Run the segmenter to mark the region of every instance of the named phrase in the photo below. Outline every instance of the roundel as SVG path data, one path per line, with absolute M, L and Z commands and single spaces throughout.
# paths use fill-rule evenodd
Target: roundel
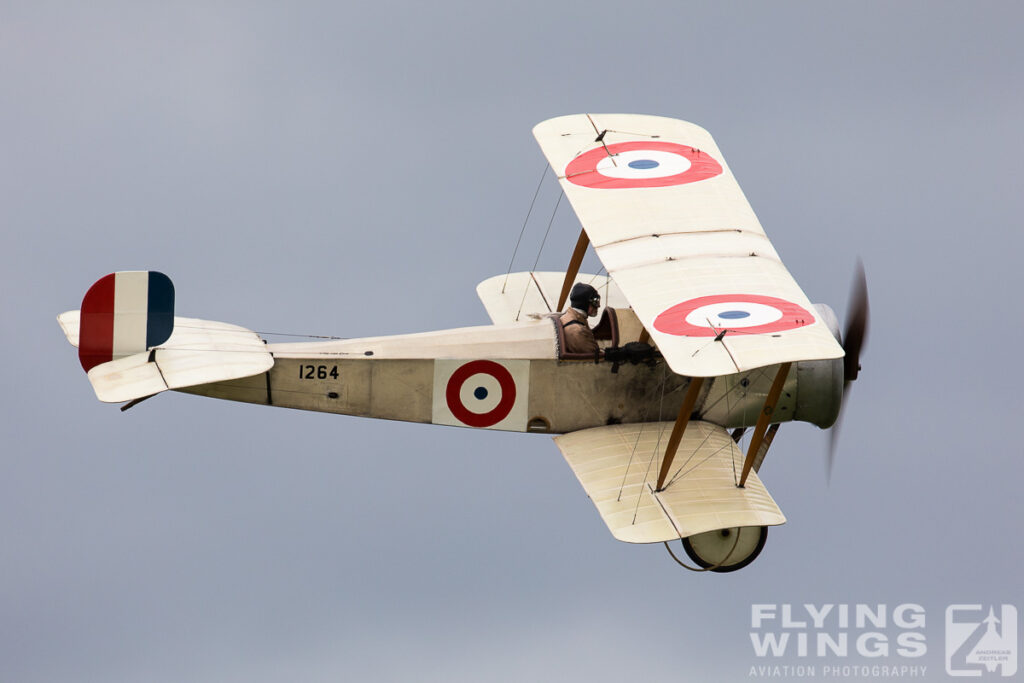
M 565 178 L 574 184 L 586 187 L 606 189 L 662 187 L 690 183 L 720 175 L 723 169 L 719 162 L 705 152 L 692 147 L 670 142 L 652 140 L 615 143 L 592 149 L 578 156 L 566 166 Z
M 515 402 L 516 390 L 515 382 L 510 372 L 500 364 L 490 360 L 476 360 L 464 364 L 454 371 L 448 381 L 445 394 L 447 406 L 454 417 L 468 426 L 477 427 L 489 427 L 506 418 L 510 413 Z
M 654 327 L 659 331 L 670 335 L 697 337 L 715 337 L 723 328 L 750 334 L 779 332 L 798 328 L 815 322 L 815 318 L 804 308 L 792 302 L 769 296 L 744 294 L 728 294 L 700 297 L 682 302 L 665 310 L 655 318 Z

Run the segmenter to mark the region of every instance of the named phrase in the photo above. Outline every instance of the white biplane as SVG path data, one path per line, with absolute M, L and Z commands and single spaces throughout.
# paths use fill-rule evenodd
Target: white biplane
M 780 423 L 797 419 L 826 429 L 836 423 L 848 383 L 855 379 L 867 321 L 867 301 L 862 272 L 855 286 L 847 332 L 842 337 L 832 309 L 810 302 L 779 259 L 710 134 L 696 125 L 657 116 L 618 115 L 569 115 L 540 123 L 533 132 L 584 228 L 565 273 L 524 272 L 490 278 L 476 288 L 493 325 L 396 336 L 295 343 L 268 343 L 254 332 L 228 324 L 174 316 L 174 288 L 165 274 L 147 271 L 115 272 L 94 283 L 80 309 L 57 317 L 101 401 L 133 404 L 166 390 L 271 406 L 442 425 L 550 434 L 615 538 L 632 543 L 666 543 L 679 539 L 698 570 L 732 571 L 747 565 L 762 551 L 768 528 L 786 521 L 757 474 Z M 558 315 L 575 280 L 590 282 L 604 295 L 595 332 L 601 355 L 566 353 Z M 608 276 L 578 274 L 587 245 L 593 245 Z M 753 427 L 745 453 L 740 436 Z

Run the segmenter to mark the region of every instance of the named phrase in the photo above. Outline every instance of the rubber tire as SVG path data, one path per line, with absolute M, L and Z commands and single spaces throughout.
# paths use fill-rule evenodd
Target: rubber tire
M 702 540 L 716 541 L 722 537 L 723 532 L 734 532 L 740 529 L 759 529 L 759 537 L 755 546 L 748 554 L 737 561 L 732 557 L 729 564 L 719 566 L 709 570 L 718 573 L 726 573 L 736 571 L 747 566 L 756 559 L 763 549 L 767 538 L 767 526 L 759 527 L 738 527 L 716 530 L 682 539 L 683 547 L 689 558 L 699 566 L 706 569 L 717 564 L 701 557 L 689 539 L 694 538 L 699 547 Z M 730 545 L 725 548 L 723 552 L 727 552 L 731 547 L 732 540 L 729 540 Z M 713 534 L 717 536 L 707 536 Z

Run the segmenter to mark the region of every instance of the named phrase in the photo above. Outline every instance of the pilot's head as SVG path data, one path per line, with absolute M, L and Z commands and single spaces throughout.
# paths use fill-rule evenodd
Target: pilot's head
M 588 284 L 578 282 L 573 287 L 570 293 L 570 303 L 573 308 L 586 312 L 588 316 L 595 316 L 600 306 L 600 296 L 596 289 Z

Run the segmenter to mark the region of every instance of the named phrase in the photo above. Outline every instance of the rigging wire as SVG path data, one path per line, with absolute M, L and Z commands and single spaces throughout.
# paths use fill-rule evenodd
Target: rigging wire
M 350 338 L 330 335 L 322 335 L 291 333 L 286 333 L 256 330 L 252 330 L 255 334 L 263 336 L 276 336 L 302 338 L 336 340 L 345 340 Z M 197 325 L 191 325 L 186 323 L 174 322 L 174 330 L 183 329 L 191 329 L 207 331 L 215 333 L 222 331 L 215 328 L 211 330 L 210 326 Z
M 747 373 L 743 378 L 737 381 L 737 385 L 742 386 L 744 390 L 740 398 L 743 404 L 742 419 L 742 424 L 746 425 L 748 418 L 748 411 L 750 407 L 750 402 L 748 399 L 752 382 L 750 378 L 751 373 Z M 742 458 L 750 442 L 745 429 L 742 435 L 741 434 L 739 452 Z M 736 470 L 736 460 L 734 456 L 733 463 L 734 484 L 738 485 L 739 481 L 739 474 Z M 744 387 L 743 383 L 744 379 L 747 383 Z
M 520 234 L 515 246 L 501 291 L 504 293 L 507 283 L 516 255 L 535 204 L 544 180 L 548 166 L 546 162 L 545 163 L 527 214 L 522 226 Z
M 605 267 L 602 265 L 600 269 L 592 276 L 588 284 L 593 284 L 594 281 L 602 277 L 602 273 L 605 273 Z M 610 277 L 605 280 L 605 283 L 601 286 L 607 287 L 608 281 Z
M 550 218 L 542 241 L 538 250 L 537 256 L 530 272 L 535 272 L 541 256 L 544 247 L 561 201 L 565 191 L 562 189 L 556 202 Z M 522 299 L 518 310 L 515 319 L 518 322 L 529 288 L 528 286 L 524 291 Z
M 732 403 L 729 399 L 730 388 L 726 387 L 724 396 L 725 400 L 725 410 L 726 420 L 728 420 L 728 416 L 732 415 Z M 731 456 L 731 448 L 729 460 L 732 465 L 732 483 L 736 483 L 738 481 L 736 478 L 736 459 Z M 745 403 L 744 402 L 743 413 L 745 416 L 746 412 Z M 738 444 L 737 439 L 733 439 L 732 442 Z M 738 440 L 742 440 L 742 434 L 741 433 Z M 712 390 L 716 387 L 712 382 Z M 746 424 L 745 419 L 742 424 Z
M 639 444 L 650 408 L 650 402 L 645 399 L 645 407 L 640 418 L 640 426 L 624 474 L 617 497 L 617 502 L 621 501 L 622 494 L 624 489 L 629 470 Z M 667 380 L 667 376 L 665 370 L 665 364 L 662 365 L 663 370 L 661 383 L 662 401 L 663 402 L 665 384 Z M 659 422 L 661 417 L 659 413 Z
M 336 340 L 346 340 L 351 338 L 338 336 L 326 335 L 302 334 L 292 333 L 284 333 L 264 331 L 253 331 L 257 334 L 263 336 L 275 336 L 301 338 Z
M 665 427 L 662 423 L 665 392 L 665 382 L 662 382 L 661 393 L 659 408 L 659 426 L 658 437 L 642 481 L 647 483 L 651 467 L 660 449 L 660 444 L 665 431 Z M 637 502 L 634 511 L 634 515 L 631 523 L 635 523 L 643 493 L 642 485 L 637 497 Z
M 692 452 L 690 456 L 680 467 L 665 486 L 664 488 L 668 488 L 681 476 L 685 476 L 694 471 L 712 458 L 716 456 L 725 449 L 729 448 L 728 444 L 720 447 L 693 465 L 690 469 L 685 472 L 681 470 L 692 460 L 697 451 Z M 713 432 L 709 431 L 702 442 L 697 448 L 699 450 L 707 441 Z
M 609 304 L 609 296 L 611 277 L 610 276 L 605 276 L 602 284 L 598 285 L 598 287 L 604 290 L 603 297 L 606 308 Z M 589 284 L 593 285 L 595 281 L 602 277 L 602 273 L 606 272 L 604 265 L 602 264 L 600 269 L 591 278 L 588 283 Z
M 534 208 L 548 168 L 547 162 L 545 162 L 517 241 L 506 273 L 506 277 L 502 287 L 502 293 L 504 293 L 515 259 L 531 215 Z M 271 336 L 315 339 L 338 340 L 345 340 L 350 338 L 341 336 L 273 332 L 269 331 L 253 330 L 256 334 L 263 336 Z M 174 328 L 208 329 L 207 327 L 177 323 Z M 553 211 L 544 240 L 546 241 L 554 216 Z M 540 256 L 540 249 L 534 267 L 534 271 Z M 561 199 L 561 194 L 555 208 L 556 212 Z M 544 245 L 542 241 L 541 251 Z
M 531 272 L 536 271 L 540 258 L 558 209 L 561 201 L 564 196 L 564 190 L 561 190 L 549 220 L 544 237 L 539 248 L 535 261 L 531 270 Z

